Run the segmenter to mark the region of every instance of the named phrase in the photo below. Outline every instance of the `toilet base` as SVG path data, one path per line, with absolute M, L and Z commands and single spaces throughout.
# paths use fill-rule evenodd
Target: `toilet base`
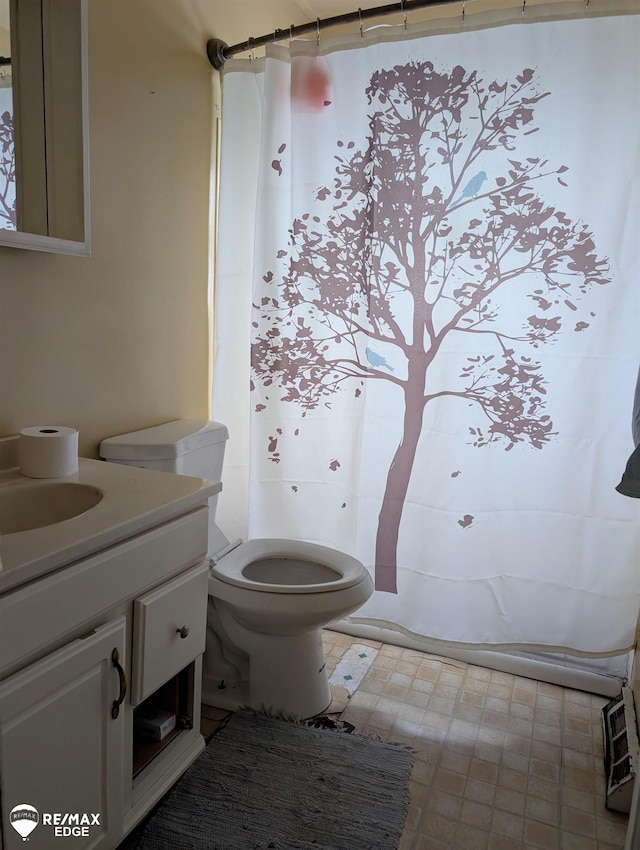
M 304 719 L 321 713 L 330 705 L 331 697 L 326 671 L 320 630 L 315 630 L 299 635 L 253 635 L 252 645 L 242 647 L 249 655 L 249 681 L 228 682 L 221 688 L 221 682 L 213 682 L 205 675 L 202 690 L 202 702 L 213 707 L 229 710 L 247 707 L 273 714 L 279 714 Z
M 245 680 L 231 682 L 214 680 L 203 672 L 202 691 L 201 700 L 204 705 L 215 708 L 230 711 L 236 711 L 249 705 L 249 683 Z

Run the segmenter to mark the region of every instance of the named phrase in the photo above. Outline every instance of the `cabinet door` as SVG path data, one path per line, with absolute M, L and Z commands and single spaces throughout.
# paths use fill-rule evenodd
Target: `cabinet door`
M 62 648 L 0 683 L 0 775 L 2 779 L 2 834 L 5 850 L 21 849 L 27 836 L 30 850 L 49 850 L 57 846 L 70 850 L 115 846 L 122 829 L 123 743 L 123 706 L 115 710 L 113 703 L 124 697 L 125 678 L 114 664 L 113 651 L 118 650 L 117 664 L 125 665 L 125 618 L 121 617 Z

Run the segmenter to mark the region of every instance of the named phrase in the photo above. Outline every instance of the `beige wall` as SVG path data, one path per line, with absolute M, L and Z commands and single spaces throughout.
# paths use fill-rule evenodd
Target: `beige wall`
M 289 22 L 305 19 L 290 0 L 89 0 L 90 173 L 92 257 L 71 257 L 0 247 L 0 437 L 30 425 L 55 423 L 79 428 L 81 454 L 95 457 L 101 438 L 180 417 L 209 417 L 209 261 L 209 179 L 213 120 L 212 71 L 205 54 L 206 39 L 216 35 L 231 44 Z

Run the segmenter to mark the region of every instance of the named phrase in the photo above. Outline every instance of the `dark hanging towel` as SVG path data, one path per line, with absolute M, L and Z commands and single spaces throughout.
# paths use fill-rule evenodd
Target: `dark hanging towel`
M 623 495 L 638 498 L 640 498 L 640 443 L 631 455 L 628 461 L 620 483 L 617 485 L 616 490 Z
M 617 485 L 616 490 L 623 495 L 636 498 L 640 498 L 640 370 L 639 372 L 635 391 L 632 421 L 632 431 L 634 443 L 636 447 L 628 461 L 620 483 Z

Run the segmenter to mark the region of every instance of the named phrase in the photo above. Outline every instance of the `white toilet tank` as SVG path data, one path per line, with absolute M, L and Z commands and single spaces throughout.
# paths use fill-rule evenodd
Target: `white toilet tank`
M 163 424 L 113 437 L 103 440 L 100 447 L 100 455 L 107 460 L 134 466 L 144 467 L 204 478 L 215 481 L 221 480 L 225 447 L 229 430 L 221 423 L 204 420 L 180 419 Z
M 180 419 L 156 426 L 105 439 L 100 446 L 100 454 L 106 461 L 197 477 L 215 481 L 221 481 L 225 448 L 228 437 L 227 426 L 217 422 L 204 420 Z M 214 524 L 218 494 L 209 499 L 210 520 L 209 553 L 215 553 L 228 543 Z

